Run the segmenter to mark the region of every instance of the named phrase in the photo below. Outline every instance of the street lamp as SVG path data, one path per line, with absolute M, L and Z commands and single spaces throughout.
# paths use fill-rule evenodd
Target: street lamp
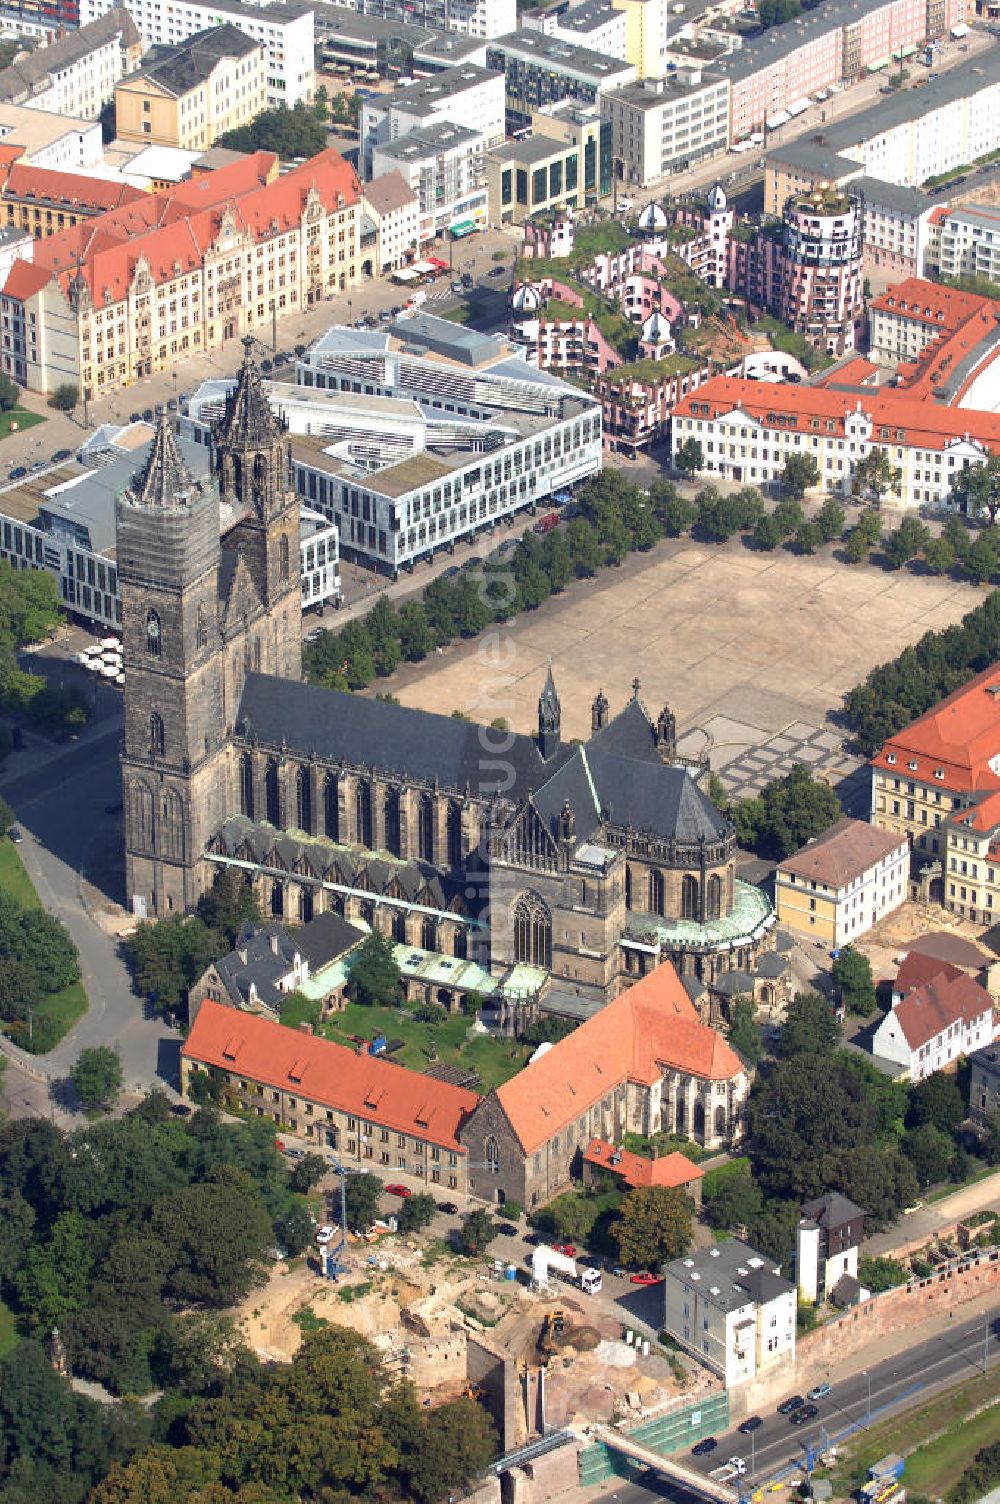
M 869 1371 L 865 1370 L 863 1373 L 866 1380 L 867 1388 L 866 1425 L 866 1427 L 870 1427 L 871 1423 L 871 1379 Z

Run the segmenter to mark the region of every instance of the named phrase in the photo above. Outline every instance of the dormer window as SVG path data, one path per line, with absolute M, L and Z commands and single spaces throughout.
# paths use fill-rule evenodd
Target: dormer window
M 937 768 L 934 773 L 936 779 L 943 780 L 945 775 L 943 768 Z
M 911 759 L 908 763 L 908 769 L 912 771 L 916 771 L 918 766 L 917 761 Z
M 888 753 L 887 756 L 887 762 L 891 764 L 896 764 L 896 753 Z

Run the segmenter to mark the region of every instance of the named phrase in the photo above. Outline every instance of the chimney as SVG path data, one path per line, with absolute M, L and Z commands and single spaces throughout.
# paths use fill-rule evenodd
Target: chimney
M 279 953 L 279 949 L 278 936 L 276 932 L 272 932 L 270 936 L 270 947 L 272 952 L 276 957 Z

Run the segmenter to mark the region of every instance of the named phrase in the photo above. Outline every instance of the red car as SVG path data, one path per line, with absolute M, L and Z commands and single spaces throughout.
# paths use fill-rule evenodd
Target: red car
M 412 1190 L 401 1184 L 390 1184 L 385 1187 L 386 1192 L 404 1199 L 408 1199 L 412 1194 Z
M 631 1275 L 631 1283 L 639 1285 L 648 1286 L 659 1284 L 662 1277 L 648 1271 L 644 1271 Z
M 560 1254 L 571 1258 L 575 1257 L 577 1251 L 574 1245 L 568 1243 L 554 1244 L 554 1251 Z

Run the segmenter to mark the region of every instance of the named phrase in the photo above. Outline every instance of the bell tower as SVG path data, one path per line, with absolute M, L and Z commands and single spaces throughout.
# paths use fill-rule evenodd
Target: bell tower
M 168 413 L 160 410 L 149 456 L 116 503 L 117 554 L 125 675 L 122 768 L 127 902 L 136 914 L 149 917 L 192 908 L 207 882 L 201 857 L 209 835 L 226 817 L 225 743 L 222 702 L 222 667 L 217 598 L 220 552 L 218 496 L 212 486 L 195 480 L 181 456 Z
M 554 683 L 550 661 L 548 666 L 546 680 L 539 698 L 538 707 L 538 746 L 543 758 L 547 760 L 559 748 L 561 737 L 561 706 Z
M 231 508 L 236 519 L 223 544 L 243 561 L 259 605 L 267 617 L 259 657 L 261 671 L 286 678 L 301 679 L 301 595 L 299 561 L 299 502 L 291 482 L 289 448 L 282 424 L 274 417 L 252 354 L 253 338 L 244 338 L 244 356 L 236 386 L 227 398 L 225 411 L 214 432 L 216 474 L 222 506 Z

